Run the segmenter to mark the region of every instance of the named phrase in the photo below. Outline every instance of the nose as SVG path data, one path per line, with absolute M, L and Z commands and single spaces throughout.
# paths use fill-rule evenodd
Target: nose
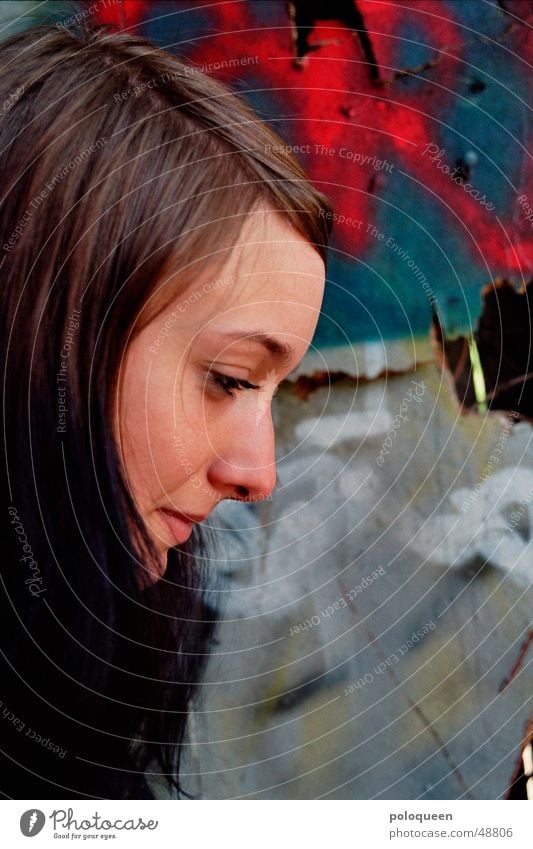
M 244 420 L 232 427 L 229 436 L 220 443 L 208 472 L 209 484 L 220 493 L 222 499 L 233 499 L 255 501 L 263 500 L 270 496 L 276 484 L 275 439 L 271 413 L 263 416 L 261 422 L 255 426 L 251 426 L 249 421 Z

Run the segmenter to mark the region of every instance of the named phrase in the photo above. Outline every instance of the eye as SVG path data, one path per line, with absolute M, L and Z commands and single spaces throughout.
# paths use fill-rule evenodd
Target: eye
M 234 392 L 241 390 L 255 390 L 259 389 L 259 386 L 253 384 L 246 380 L 234 377 L 221 373 L 213 371 L 209 371 L 207 380 L 219 390 L 221 390 L 231 397 L 235 397 Z

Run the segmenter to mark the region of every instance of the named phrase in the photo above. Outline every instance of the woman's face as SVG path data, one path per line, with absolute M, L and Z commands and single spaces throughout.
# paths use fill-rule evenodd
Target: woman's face
M 324 265 L 317 251 L 287 222 L 274 212 L 261 211 L 249 216 L 238 243 L 215 276 L 206 275 L 172 298 L 163 311 L 145 325 L 127 348 L 119 379 L 118 428 L 121 453 L 130 491 L 161 555 L 161 573 L 165 570 L 167 548 L 187 541 L 194 522 L 202 521 L 222 499 L 261 500 L 269 496 L 276 483 L 273 424 L 270 405 L 278 384 L 296 367 L 310 344 L 316 326 L 324 290 Z M 175 279 L 167 281 L 160 293 L 167 298 L 180 285 Z

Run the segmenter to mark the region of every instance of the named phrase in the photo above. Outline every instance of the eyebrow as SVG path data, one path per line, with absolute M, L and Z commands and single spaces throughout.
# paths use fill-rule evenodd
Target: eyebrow
M 263 348 L 269 352 L 272 358 L 280 363 L 288 363 L 295 354 L 294 348 L 290 345 L 281 341 L 278 339 L 263 332 L 254 330 L 238 330 L 240 331 L 230 332 L 218 331 L 217 334 L 226 339 L 230 340 L 246 342 L 254 342 L 260 344 Z

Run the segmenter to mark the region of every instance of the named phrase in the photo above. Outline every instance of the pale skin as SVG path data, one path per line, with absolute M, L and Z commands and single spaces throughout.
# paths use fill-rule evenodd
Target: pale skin
M 316 326 L 324 292 L 324 264 L 317 251 L 281 214 L 265 209 L 250 215 L 224 267 L 182 290 L 178 280 L 165 282 L 164 295 L 177 291 L 161 313 L 147 323 L 127 348 L 119 379 L 118 424 L 120 448 L 128 484 L 160 557 L 159 576 L 164 573 L 168 548 L 188 538 L 187 520 L 205 519 L 223 498 L 257 502 L 270 496 L 276 484 L 275 446 L 271 404 L 278 385 L 298 365 L 309 346 Z M 180 513 L 184 521 L 170 517 L 168 512 Z

